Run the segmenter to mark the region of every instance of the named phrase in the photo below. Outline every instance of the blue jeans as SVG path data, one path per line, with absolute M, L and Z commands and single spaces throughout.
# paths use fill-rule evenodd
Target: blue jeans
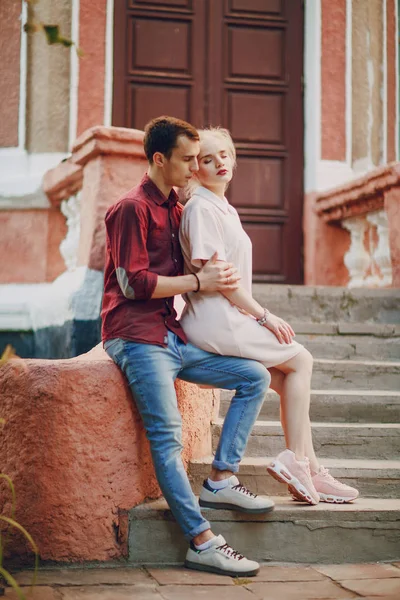
M 246 359 L 216 355 L 202 350 L 189 343 L 185 345 L 174 333 L 168 331 L 168 347 L 125 341 L 118 338 L 105 342 L 104 348 L 126 377 L 142 419 L 150 445 L 156 476 L 165 498 L 175 518 L 181 527 L 186 538 L 191 539 L 211 527 L 202 515 L 197 500 L 193 493 L 181 459 L 182 444 L 181 439 L 181 416 L 178 409 L 174 382 L 177 377 L 188 382 L 211 385 L 218 388 L 237 390 L 227 413 L 213 464 L 216 469 L 237 472 L 246 447 L 247 441 L 259 412 L 270 381 L 270 374 L 261 363 Z

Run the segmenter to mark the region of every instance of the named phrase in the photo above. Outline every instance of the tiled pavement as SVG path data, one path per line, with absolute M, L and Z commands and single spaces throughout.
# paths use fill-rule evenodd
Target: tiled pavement
M 362 598 L 366 599 L 400 600 L 400 562 L 390 564 L 384 563 L 349 565 L 316 565 L 310 566 L 273 564 L 263 565 L 257 578 L 239 579 L 192 571 L 182 568 L 129 568 L 61 569 L 41 570 L 34 590 L 30 594 L 29 587 L 32 573 L 27 571 L 16 574 L 17 581 L 22 585 L 29 600 L 195 600 L 200 599 L 217 600 L 321 600 Z M 18 600 L 12 589 L 7 589 L 5 595 L 8 600 Z

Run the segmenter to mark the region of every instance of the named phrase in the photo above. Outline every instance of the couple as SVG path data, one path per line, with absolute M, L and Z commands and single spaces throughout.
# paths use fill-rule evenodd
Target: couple
M 231 548 L 222 536 L 213 533 L 199 506 L 259 513 L 271 511 L 274 505 L 269 498 L 257 496 L 240 484 L 236 474 L 269 384 L 280 395 L 282 424 L 287 448 L 268 466 L 268 473 L 287 486 L 295 498 L 313 505 L 320 501 L 348 502 L 359 496 L 357 491 L 336 481 L 319 463 L 313 449 L 309 412 L 312 357 L 305 348 L 293 340 L 294 333 L 289 324 L 258 304 L 251 295 L 251 242 L 241 225 L 237 212 L 227 201 L 224 194 L 234 172 L 236 157 L 234 145 L 228 131 L 220 128 L 199 131 L 182 120 L 164 116 L 152 120 L 145 128 L 144 148 L 149 164 L 148 171 L 139 185 L 128 192 L 108 210 L 106 217 L 107 247 L 102 315 L 102 336 L 105 350 L 126 376 L 149 439 L 156 475 L 163 494 L 190 544 L 185 561 L 186 567 L 234 576 L 253 576 L 260 566 Z M 209 478 L 204 481 L 198 504 L 191 489 L 181 458 L 181 420 L 173 382 L 178 377 L 185 381 L 236 391 L 227 413 Z M 186 304 L 180 323 L 174 309 L 174 295 L 184 294 Z M 173 187 L 186 188 L 189 199 L 183 210 Z

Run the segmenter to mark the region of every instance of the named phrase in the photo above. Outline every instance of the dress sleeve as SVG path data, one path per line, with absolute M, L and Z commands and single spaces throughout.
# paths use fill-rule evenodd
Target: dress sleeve
M 218 260 L 226 261 L 226 255 L 223 228 L 214 209 L 197 204 L 191 206 L 189 205 L 184 209 L 181 224 L 181 243 L 189 257 L 191 264 L 197 268 L 202 268 L 202 260 L 208 260 L 216 251 L 218 255 Z
M 114 264 L 118 283 L 125 297 L 134 300 L 145 300 L 150 299 L 157 284 L 158 277 L 156 273 L 149 271 L 149 259 L 146 245 L 148 229 L 148 219 L 137 203 L 121 203 L 106 216 L 106 229 L 111 256 Z

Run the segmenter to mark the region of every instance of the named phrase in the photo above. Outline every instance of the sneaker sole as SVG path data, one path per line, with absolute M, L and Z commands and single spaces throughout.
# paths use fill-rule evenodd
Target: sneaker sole
M 258 574 L 259 568 L 249 571 L 244 571 L 240 572 L 223 570 L 216 567 L 195 563 L 185 560 L 184 565 L 187 568 L 200 571 L 209 572 L 232 577 L 252 577 Z
M 274 505 L 263 508 L 258 508 L 254 509 L 242 507 L 241 506 L 227 503 L 205 501 L 200 499 L 199 501 L 199 505 L 204 508 L 222 509 L 237 511 L 249 514 L 262 514 L 270 512 L 274 509 Z
M 295 477 L 294 477 L 284 465 L 278 461 L 276 461 L 267 466 L 267 472 L 279 482 L 288 485 L 290 493 L 296 496 L 296 498 L 311 505 L 317 505 L 318 503 L 311 495 L 302 483 Z
M 341 496 L 329 495 L 321 493 L 319 493 L 321 502 L 340 504 L 353 502 L 358 496 L 358 494 L 355 496 L 350 498 L 346 498 Z

